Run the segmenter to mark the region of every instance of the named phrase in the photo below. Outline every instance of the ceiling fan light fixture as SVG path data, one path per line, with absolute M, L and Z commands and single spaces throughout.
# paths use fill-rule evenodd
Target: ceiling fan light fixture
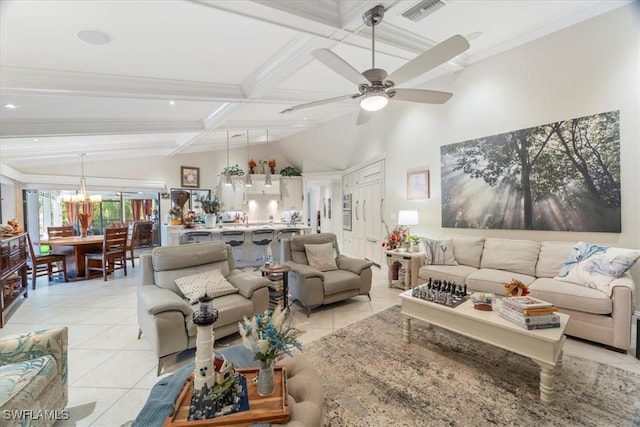
M 361 99 L 360 104 L 361 108 L 367 111 L 377 111 L 383 108 L 387 105 L 389 99 L 387 95 L 382 91 L 372 91 L 366 95 Z

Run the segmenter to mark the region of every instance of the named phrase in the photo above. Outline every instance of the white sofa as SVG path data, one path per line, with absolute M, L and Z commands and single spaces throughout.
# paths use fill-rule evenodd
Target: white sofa
M 469 290 L 493 293 L 504 296 L 506 282 L 516 279 L 528 285 L 531 295 L 552 303 L 562 312 L 571 316 L 565 334 L 600 343 L 619 351 L 626 352 L 630 346 L 632 316 L 634 309 L 635 284 L 631 276 L 627 273 L 611 282 L 607 292 L 555 279 L 575 244 L 571 242 L 539 242 L 523 240 L 453 236 L 452 240 L 453 254 L 458 265 L 425 265 L 425 257 L 416 257 L 411 265 L 412 275 L 416 280 L 412 285 L 423 284 L 431 278 L 451 281 L 457 284 L 466 284 Z

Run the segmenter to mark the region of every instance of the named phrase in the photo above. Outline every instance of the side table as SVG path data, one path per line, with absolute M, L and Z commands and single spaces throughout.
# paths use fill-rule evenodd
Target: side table
M 282 265 L 273 265 L 269 266 L 265 265 L 258 268 L 263 277 L 267 277 L 270 281 L 275 282 L 282 280 L 282 291 L 283 309 L 288 308 L 288 272 L 292 269 L 288 266 Z
M 404 286 L 404 290 L 407 290 L 413 286 L 414 279 L 411 273 L 411 265 L 413 261 L 417 261 L 422 256 L 426 256 L 426 252 L 402 252 L 393 250 L 391 251 L 385 251 L 388 270 L 388 287 L 394 287 L 394 282 L 392 278 L 392 267 L 395 262 L 399 262 L 405 271 L 404 279 L 404 283 L 399 283 Z

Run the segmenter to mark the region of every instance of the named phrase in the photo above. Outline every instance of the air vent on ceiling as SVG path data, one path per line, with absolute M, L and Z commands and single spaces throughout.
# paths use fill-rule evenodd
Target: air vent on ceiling
M 446 5 L 442 0 L 423 0 L 417 4 L 401 14 L 403 16 L 415 22 L 417 22 L 429 15 Z

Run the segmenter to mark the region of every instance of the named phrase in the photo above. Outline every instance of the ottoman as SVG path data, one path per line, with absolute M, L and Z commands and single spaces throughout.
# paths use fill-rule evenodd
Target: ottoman
M 283 365 L 287 367 L 287 379 L 288 397 L 287 401 L 290 411 L 290 422 L 283 425 L 290 427 L 319 427 L 322 423 L 323 390 L 319 373 L 306 359 L 301 352 L 291 357 L 286 357 L 278 361 L 276 365 Z M 171 412 L 173 405 L 194 367 L 194 362 L 180 369 L 173 374 L 162 379 L 155 384 L 147 401 L 133 423 L 132 427 L 154 427 L 162 425 Z M 235 345 L 227 348 L 215 350 L 216 354 L 222 354 L 238 368 L 258 366 L 257 362 L 253 360 L 253 354 L 241 345 Z M 256 424 L 255 426 L 264 426 L 270 424 Z

